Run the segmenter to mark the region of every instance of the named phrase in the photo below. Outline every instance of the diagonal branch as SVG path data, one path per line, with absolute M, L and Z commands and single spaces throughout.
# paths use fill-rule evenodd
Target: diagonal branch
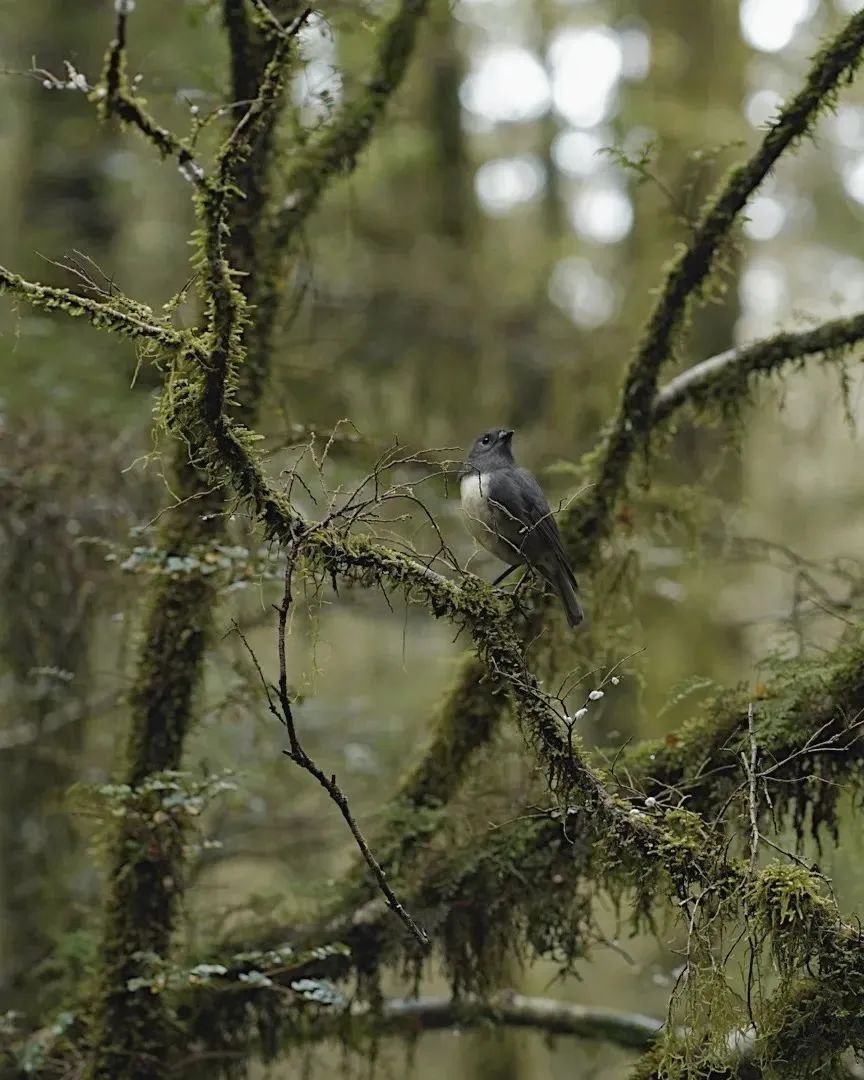
M 298 543 L 292 549 L 286 563 L 282 601 L 278 608 L 277 639 L 278 669 L 278 683 L 275 689 L 275 700 L 264 677 L 256 656 L 239 627 L 235 624 L 234 629 L 251 658 L 263 685 L 270 712 L 283 724 L 288 733 L 290 748 L 284 752 L 289 759 L 312 776 L 327 793 L 342 815 L 366 864 L 373 875 L 389 907 L 403 923 L 421 947 L 427 949 L 430 943 L 425 931 L 421 928 L 395 895 L 380 864 L 373 854 L 354 817 L 346 796 L 339 785 L 334 774 L 328 776 L 305 750 L 298 736 L 289 686 L 286 656 L 286 642 L 287 622 L 293 603 L 293 577 L 302 546 Z
M 133 6 L 121 1 L 115 5 L 117 14 L 114 37 L 109 46 L 103 79 L 105 84 L 96 91 L 95 99 L 100 101 L 102 114 L 106 119 L 115 114 L 123 123 L 135 128 L 154 146 L 163 158 L 172 157 L 176 158 L 183 176 L 198 186 L 206 186 L 206 177 L 203 169 L 195 159 L 190 144 L 157 122 L 146 110 L 142 101 L 130 91 L 126 71 L 127 22 Z
M 395 87 L 401 82 L 413 47 L 418 26 L 428 6 L 428 0 L 401 0 L 399 10 L 384 28 L 377 47 L 374 68 L 360 97 L 346 104 L 341 114 L 301 150 L 286 179 L 287 196 L 275 222 L 274 242 L 277 248 L 289 246 L 295 234 L 316 207 L 324 191 L 334 177 L 353 171 L 358 156 L 365 147 Z
M 625 486 L 632 458 L 647 440 L 652 425 L 653 405 L 661 369 L 670 358 L 684 327 L 689 304 L 698 297 L 711 272 L 718 251 L 726 241 L 747 202 L 783 154 L 809 132 L 820 114 L 832 104 L 842 81 L 850 79 L 860 63 L 864 40 L 864 11 L 853 15 L 841 32 L 815 58 L 802 89 L 783 109 L 748 162 L 733 169 L 704 209 L 691 238 L 673 262 L 631 362 L 622 391 L 617 418 L 605 442 L 597 475 L 586 504 L 575 506 L 563 528 L 578 563 L 589 561 L 599 542 L 609 533 L 614 507 Z

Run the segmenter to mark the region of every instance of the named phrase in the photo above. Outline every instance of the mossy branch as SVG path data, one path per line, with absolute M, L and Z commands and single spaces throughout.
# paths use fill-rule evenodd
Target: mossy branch
M 779 372 L 795 362 L 816 355 L 842 360 L 846 349 L 864 340 L 864 313 L 853 316 L 831 320 L 805 332 L 785 332 L 752 344 L 729 350 L 693 365 L 667 383 L 656 395 L 653 405 L 652 428 L 666 420 L 673 412 L 685 404 L 704 405 L 739 402 L 743 388 L 756 376 L 764 376 Z
M 109 303 L 79 295 L 68 289 L 55 287 L 29 281 L 0 265 L 0 291 L 25 301 L 33 308 L 50 312 L 60 312 L 74 318 L 83 318 L 96 328 L 111 331 L 130 338 L 147 340 L 173 352 L 180 349 L 193 340 L 192 335 L 174 329 L 157 321 L 148 322 L 138 314 L 118 308 L 115 303 Z M 146 310 L 140 305 L 134 304 L 136 311 Z
M 674 890 L 684 892 L 693 880 L 729 881 L 734 875 L 700 829 L 685 840 L 609 794 L 600 776 L 584 761 L 564 720 L 542 692 L 534 675 L 525 666 L 520 642 L 505 619 L 494 591 L 478 579 L 466 578 L 462 584 L 448 580 L 415 559 L 379 545 L 372 540 L 318 524 L 305 525 L 288 500 L 272 487 L 253 451 L 247 433 L 239 431 L 225 415 L 211 419 L 205 406 L 199 411 L 192 405 L 180 433 L 196 445 L 201 443 L 200 423 L 206 424 L 214 449 L 210 463 L 218 471 L 224 470 L 238 495 L 249 501 L 267 536 L 302 554 L 328 576 L 368 586 L 385 583 L 422 602 L 434 614 L 467 628 L 494 687 L 511 697 L 522 732 L 544 766 L 550 785 L 563 802 L 578 797 L 581 810 L 590 816 L 613 851 L 633 866 L 660 864 L 670 878 Z M 183 424 L 183 412 L 174 419 Z
M 287 46 L 305 16 L 284 33 L 262 34 L 248 21 L 242 0 L 224 0 L 224 19 L 230 42 L 233 98 L 253 104 L 223 145 L 214 177 L 209 179 L 187 153 L 188 146 L 155 123 L 124 81 L 125 22 L 109 52 L 105 108 L 135 126 L 165 155 L 176 156 L 185 176 L 196 183 L 202 216 L 212 228 L 205 229 L 209 280 L 204 289 L 209 306 L 206 334 L 174 335 L 161 343 L 191 358 L 200 372 L 210 371 L 210 416 L 220 415 L 235 381 L 243 399 L 238 415 L 252 422 L 270 367 L 276 286 L 290 252 L 274 250 L 270 241 L 272 135 L 279 112 Z M 140 976 L 140 954 L 168 955 L 182 863 L 180 847 L 176 846 L 143 851 L 125 833 L 118 838 L 108 896 L 103 965 L 99 975 L 98 1000 L 90 1036 L 95 1052 L 89 1071 L 92 1077 L 161 1077 L 169 1066 L 175 1030 L 169 1023 L 161 996 L 130 991 L 130 980 Z M 198 578 L 189 582 L 159 582 L 151 596 L 136 679 L 129 756 L 130 776 L 140 776 L 155 768 L 178 767 L 191 718 L 192 696 L 199 677 L 214 597 L 211 581 Z M 168 520 L 163 538 L 165 549 L 180 552 L 221 528 L 222 493 L 216 488 L 203 503 L 194 501 L 195 493 L 208 487 L 189 459 L 189 442 L 175 442 L 175 486 L 190 493 Z M 268 315 L 249 327 L 244 314 L 268 297 Z M 155 653 L 170 658 L 182 655 L 183 664 L 151 662 Z M 104 312 L 84 309 L 101 326 Z M 42 297 L 30 290 L 31 303 Z
M 589 562 L 596 554 L 599 541 L 610 531 L 614 506 L 623 488 L 635 452 L 654 429 L 687 401 L 704 403 L 734 393 L 740 398 L 749 376 L 779 370 L 795 359 L 814 354 L 838 355 L 837 350 L 861 340 L 864 324 L 862 317 L 834 321 L 803 334 L 781 334 L 754 345 L 705 361 L 657 392 L 659 374 L 684 323 L 688 303 L 706 281 L 718 249 L 748 200 L 784 151 L 807 132 L 821 111 L 828 107 L 841 80 L 854 72 L 864 46 L 864 15 L 859 13 L 814 61 L 803 88 L 782 113 L 748 163 L 735 169 L 706 207 L 691 240 L 672 265 L 631 366 L 622 395 L 619 416 L 601 452 L 598 480 L 585 502 L 575 502 L 562 518 L 562 529 L 577 563 Z M 461 707 L 477 678 L 473 659 L 468 661 L 441 709 L 440 724 L 445 731 L 460 723 Z M 496 732 L 504 703 L 489 696 L 487 711 L 494 713 L 475 740 L 461 744 L 467 757 Z M 393 804 L 415 799 L 410 780 Z
M 129 15 L 123 4 L 117 4 L 115 34 L 110 44 L 106 59 L 102 83 L 93 94 L 93 98 L 99 105 L 103 117 L 107 119 L 114 115 L 124 124 L 138 130 L 156 149 L 162 158 L 172 157 L 176 159 L 185 178 L 194 184 L 203 186 L 206 182 L 205 172 L 195 159 L 190 142 L 178 137 L 155 120 L 146 109 L 145 104 L 130 88 L 127 75 L 127 27 Z
M 733 169 L 703 210 L 690 239 L 672 262 L 632 359 L 621 394 L 618 413 L 602 451 L 596 479 L 585 502 L 573 507 L 563 526 L 576 563 L 588 562 L 598 543 L 610 532 L 613 510 L 623 490 L 634 454 L 646 443 L 653 424 L 653 406 L 662 367 L 670 359 L 685 324 L 689 304 L 698 297 L 713 268 L 715 258 L 748 201 L 784 153 L 809 133 L 819 116 L 833 104 L 840 84 L 855 75 L 864 47 L 864 12 L 858 12 L 814 59 L 802 89 L 783 109 L 748 162 Z
M 407 903 L 425 915 L 427 925 L 447 959 L 454 985 L 468 991 L 483 989 L 485 978 L 495 977 L 495 953 L 522 949 L 546 959 L 552 946 L 557 963 L 572 963 L 588 948 L 588 933 L 578 933 L 581 890 L 596 886 L 610 867 L 591 865 L 597 856 L 593 818 L 574 811 L 564 819 L 527 808 L 523 817 L 432 858 L 425 866 L 394 864 L 395 878 L 408 888 Z M 774 814 L 791 816 L 799 832 L 807 815 L 810 828 L 833 828 L 835 803 L 850 775 L 860 787 L 864 773 L 864 739 L 855 736 L 864 707 L 864 659 L 860 642 L 854 640 L 802 672 L 800 660 L 779 670 L 772 684 L 761 688 L 754 712 L 760 753 L 768 764 Z M 748 695 L 740 692 L 722 697 L 708 713 L 661 740 L 648 742 L 620 756 L 614 773 L 634 807 L 646 809 L 649 803 L 676 805 L 683 794 L 703 819 L 733 822 L 742 801 L 734 799 L 736 790 L 745 788 L 736 763 L 747 734 Z M 352 965 L 388 964 L 405 949 L 389 928 L 388 912 L 380 902 L 371 902 L 356 886 L 343 891 L 341 916 L 331 910 L 319 932 L 321 940 L 342 939 L 352 947 L 343 974 Z M 861 947 L 852 928 L 842 926 L 835 908 L 820 903 L 819 910 L 826 913 L 826 935 L 811 957 L 830 970 L 831 957 L 852 966 Z M 790 996 L 822 1004 L 808 1012 L 811 1033 L 819 1030 L 840 989 L 830 978 L 814 986 L 808 977 Z M 780 869 L 767 869 L 760 901 L 768 918 L 777 918 L 785 899 L 776 886 Z M 739 897 L 749 888 L 744 862 L 723 868 L 737 884 Z M 268 932 L 266 940 L 280 940 L 290 932 L 285 927 Z M 804 1022 L 791 1005 L 785 1024 Z M 818 889 L 818 880 L 804 873 L 809 889 Z M 842 1038 L 839 1024 L 834 1039 Z
M 378 840 L 383 864 L 397 867 L 434 832 L 446 815 L 446 804 L 459 787 L 474 754 L 494 737 L 506 709 L 506 700 L 490 692 L 476 657 L 466 658 L 432 721 L 433 739 L 417 764 L 406 775 L 389 805 L 387 817 L 392 821 Z M 864 340 L 864 314 L 830 321 L 804 333 L 785 332 L 702 361 L 677 376 L 658 392 L 654 402 L 652 429 L 659 429 L 684 405 L 737 405 L 753 379 L 779 373 L 793 364 L 815 356 L 843 363 L 846 349 Z M 674 751 L 663 741 L 649 743 L 634 752 L 641 758 L 650 754 L 661 760 L 686 760 L 689 752 L 701 761 L 707 749 L 719 752 L 731 734 L 742 729 L 747 703 L 706 725 L 697 721 L 691 735 L 674 736 Z M 681 772 L 676 769 L 676 780 L 654 765 L 657 787 L 682 782 Z M 358 904 L 360 895 L 371 896 L 368 885 L 358 881 L 350 894 Z M 769 747 L 777 754 L 794 753 L 794 746 L 773 745 Z M 706 777 L 717 778 L 716 762 L 704 771 Z M 633 768 L 632 753 L 623 757 L 622 767 Z M 814 715 L 820 725 L 827 720 L 822 709 Z
M 334 178 L 353 171 L 359 154 L 366 146 L 394 90 L 401 82 L 413 49 L 418 26 L 428 7 L 428 0 L 401 0 L 398 11 L 386 24 L 379 37 L 373 69 L 363 91 L 356 100 L 349 102 L 331 123 L 315 138 L 299 150 L 286 178 L 286 197 L 275 223 L 274 241 L 277 247 L 289 247 L 295 234 L 314 210 L 327 187 Z
M 155 826 L 148 845 L 124 822 L 114 843 L 96 999 L 90 1033 L 93 1052 L 87 1074 L 95 1080 L 128 1076 L 141 1080 L 154 1080 L 167 1074 L 177 1033 L 160 995 L 135 991 L 145 956 L 169 956 L 176 906 L 182 891 L 184 853 L 179 830 Z M 190 723 L 214 602 L 213 584 L 200 574 L 184 580 L 157 580 L 149 599 L 132 693 L 126 779 L 134 787 L 159 770 L 179 769 Z M 223 143 L 214 178 L 207 179 L 193 168 L 201 205 L 209 210 L 216 237 L 215 261 L 220 283 L 219 306 L 213 301 L 209 315 L 211 339 L 217 317 L 230 322 L 228 347 L 242 356 L 242 319 L 247 300 L 234 283 L 224 246 L 230 239 L 230 257 L 244 269 L 255 265 L 255 236 L 267 203 L 266 176 L 269 148 L 266 132 L 275 123 L 289 42 L 280 39 L 260 65 L 260 87 L 247 111 Z M 212 539 L 222 530 L 223 491 L 207 484 L 188 458 L 188 443 L 175 443 L 174 486 L 184 497 L 162 530 L 164 549 L 178 553 Z M 123 91 L 124 35 L 118 33 L 109 58 L 107 106 L 150 135 L 149 119 Z M 206 333 L 183 335 L 184 351 L 203 361 L 213 353 Z M 254 415 L 263 379 L 257 378 L 246 399 L 246 415 Z M 242 171 L 246 161 L 255 161 L 254 183 Z M 269 359 L 257 355 L 256 374 L 260 374 Z M 223 395 L 228 375 L 222 374 Z
M 408 904 L 422 915 L 447 961 L 449 976 L 460 993 L 484 992 L 496 974 L 496 958 L 515 952 L 550 959 L 567 968 L 591 946 L 589 895 L 604 883 L 615 893 L 631 871 L 619 865 L 598 817 L 572 807 L 563 818 L 554 812 L 541 814 L 534 808 L 512 822 L 432 855 L 424 869 L 411 868 L 400 880 Z M 693 884 L 722 893 L 728 920 L 736 909 L 743 916 L 755 912 L 784 977 L 782 989 L 760 1007 L 764 1031 L 747 1062 L 789 1060 L 789 1040 L 795 1040 L 794 1056 L 814 1062 L 827 1027 L 832 1052 L 864 1038 L 843 1019 L 863 979 L 861 931 L 841 921 L 834 902 L 822 894 L 820 879 L 797 864 L 772 863 L 754 876 L 745 860 L 725 861 L 707 875 L 704 861 Z M 864 667 L 859 646 L 841 646 L 830 660 L 830 674 L 814 669 L 808 679 L 766 691 L 756 715 L 759 746 L 767 761 L 781 765 L 774 810 L 781 814 L 797 796 L 807 806 L 815 801 L 809 778 L 820 774 L 819 763 L 831 763 L 825 786 L 836 794 L 841 774 L 860 767 L 861 751 L 836 753 L 842 746 L 827 728 L 814 743 L 814 729 L 831 720 L 844 730 L 864 706 Z M 681 845 L 676 857 L 701 860 L 701 849 L 723 843 L 719 835 L 706 835 L 696 815 L 672 815 L 664 822 L 663 800 L 671 793 L 687 794 L 705 818 L 730 811 L 729 792 L 737 786 L 730 762 L 736 759 L 735 731 L 741 725 L 738 700 L 723 702 L 716 717 L 687 727 L 664 743 L 652 743 L 620 761 L 632 806 L 659 817 L 669 843 Z M 385 905 L 377 900 L 326 924 L 319 932 L 321 941 L 342 940 L 352 949 L 328 975 L 345 975 L 355 966 L 364 971 L 405 957 L 405 942 L 394 935 Z M 649 904 L 656 903 L 656 892 L 665 875 L 666 852 L 659 852 L 634 864 L 643 879 L 635 884 Z M 694 763 L 690 779 L 705 785 L 704 792 L 683 780 L 678 752 Z M 654 792 L 658 808 L 648 811 L 646 798 Z M 717 1068 L 733 1068 L 727 1056 L 716 1061 Z
M 723 899 L 746 893 L 772 929 L 774 940 L 784 947 L 782 891 L 770 888 L 778 873 L 769 867 L 754 879 L 745 864 L 726 858 L 710 829 L 694 815 L 675 812 L 647 815 L 608 791 L 605 777 L 589 765 L 567 738 L 564 723 L 525 666 L 521 644 L 507 624 L 499 599 L 486 586 L 470 578 L 455 584 L 420 562 L 330 524 L 306 523 L 267 479 L 255 454 L 251 433 L 231 420 L 227 411 L 244 351 L 244 327 L 250 300 L 236 283 L 237 262 L 229 245 L 238 174 L 272 119 L 285 73 L 277 42 L 247 116 L 223 146 L 215 181 L 201 182 L 199 206 L 205 235 L 207 324 L 204 336 L 183 335 L 132 316 L 119 317 L 113 307 L 29 283 L 3 271 L 0 286 L 38 306 L 61 309 L 117 332 L 152 339 L 183 354 L 182 360 L 193 372 L 189 396 L 170 403 L 172 428 L 251 504 L 269 536 L 300 548 L 314 566 L 341 579 L 368 586 L 384 583 L 398 588 L 439 616 L 469 628 L 493 692 L 512 701 L 526 737 L 542 761 L 552 786 L 566 805 L 574 796 L 592 838 L 601 838 L 634 878 L 648 870 L 663 873 L 667 891 L 685 897 L 690 886 L 707 883 Z M 804 89 L 783 113 L 749 163 L 735 170 L 704 214 L 692 240 L 672 268 L 630 370 L 617 419 L 602 453 L 598 484 L 571 520 L 571 538 L 584 554 L 595 554 L 599 541 L 611 528 L 611 511 L 624 488 L 631 460 L 651 430 L 659 374 L 685 322 L 687 307 L 706 282 L 715 257 L 749 197 L 784 150 L 807 131 L 844 76 L 855 70 L 864 40 L 864 13 L 854 16 L 842 34 L 815 62 Z M 384 100 L 401 75 L 424 3 L 406 0 L 383 36 L 378 71 L 360 108 L 345 113 L 347 127 L 324 133 L 315 154 L 298 165 L 300 186 L 278 217 L 288 239 L 314 207 L 328 178 L 353 165 Z M 172 922 L 173 885 L 166 885 L 166 870 L 181 864 L 178 851 L 158 852 L 141 879 L 127 881 L 129 853 L 118 849 L 110 901 L 122 915 L 117 925 L 129 930 L 135 919 L 158 921 L 157 951 L 167 950 Z M 818 897 L 818 880 L 802 870 L 800 890 L 807 900 L 807 920 L 816 944 L 781 959 L 796 974 L 816 957 L 841 956 L 861 947 L 854 931 L 840 922 L 831 904 Z M 108 1005 L 126 993 L 128 970 L 120 964 L 137 938 L 131 933 L 108 944 Z M 144 1031 L 145 1011 L 140 1012 L 133 1035 L 145 1049 L 147 1064 L 136 1075 L 159 1075 L 166 1040 L 164 1030 Z M 181 751 L 190 702 L 180 701 L 181 725 L 172 724 L 163 752 L 171 758 Z M 433 770 L 414 775 L 413 790 L 452 793 Z M 141 727 L 133 739 L 134 768 L 152 769 Z M 107 1062 L 128 1063 L 128 1049 L 118 1046 L 102 1057 L 94 1075 L 111 1076 Z M 116 67 L 107 69 L 116 103 L 123 77 L 121 39 Z M 165 719 L 166 701 L 143 701 L 154 724 Z M 189 636 L 188 612 L 202 613 L 197 599 L 177 614 L 184 635 Z M 125 1014 L 122 1008 L 104 1030 L 121 1031 Z M 158 632 L 148 635 L 148 648 L 159 646 Z M 148 908 L 135 908 L 146 891 Z

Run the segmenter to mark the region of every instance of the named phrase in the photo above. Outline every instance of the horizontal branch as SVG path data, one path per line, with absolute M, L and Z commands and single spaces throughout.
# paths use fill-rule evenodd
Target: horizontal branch
M 67 316 L 84 318 L 95 327 L 112 331 L 133 338 L 150 340 L 170 350 L 177 350 L 193 341 L 191 335 L 156 322 L 148 322 L 137 315 L 121 309 L 111 304 L 79 295 L 68 289 L 53 287 L 29 281 L 0 265 L 0 292 L 8 293 L 40 310 L 64 312 Z
M 652 426 L 662 423 L 681 405 L 738 398 L 751 376 L 775 373 L 794 362 L 818 354 L 843 356 L 843 350 L 864 340 L 864 313 L 850 317 L 831 320 L 803 333 L 785 332 L 749 345 L 731 349 L 693 365 L 671 380 L 659 391 L 654 400 Z
M 385 999 L 372 1005 L 357 1000 L 344 1010 L 326 1009 L 302 1019 L 290 1036 L 292 1043 L 318 1042 L 330 1039 L 356 1046 L 363 1039 L 377 1040 L 383 1037 L 401 1037 L 413 1040 L 422 1033 L 443 1031 L 458 1032 L 507 1027 L 540 1032 L 547 1037 L 568 1037 L 609 1043 L 627 1050 L 644 1052 L 652 1046 L 663 1026 L 663 1020 L 637 1013 L 583 1005 L 541 997 L 526 996 L 512 991 L 500 991 L 488 997 L 401 997 Z M 214 1041 L 197 1039 L 206 1057 L 215 1061 L 220 1057 L 217 1032 Z M 195 1064 L 197 1055 L 193 1054 L 176 1065 L 178 1069 Z M 232 1056 L 237 1053 L 237 1043 L 232 1041 L 224 1052 Z M 253 1025 L 247 1034 L 253 1044 L 258 1034 Z M 252 1051 L 250 1046 L 239 1051 L 244 1055 Z
M 581 1005 L 542 997 L 533 997 L 511 992 L 502 992 L 487 1000 L 439 997 L 397 998 L 383 1001 L 379 1014 L 374 1016 L 373 1030 L 391 1034 L 415 1034 L 419 1032 L 484 1027 L 491 1025 L 539 1030 L 550 1036 L 568 1036 L 609 1042 L 628 1049 L 643 1050 L 652 1045 L 664 1021 L 641 1014 Z

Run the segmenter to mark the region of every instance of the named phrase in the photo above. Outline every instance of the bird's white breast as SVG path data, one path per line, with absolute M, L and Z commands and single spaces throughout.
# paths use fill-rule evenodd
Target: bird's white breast
M 486 501 L 488 496 L 488 474 L 479 474 L 473 471 L 462 478 L 460 484 L 460 491 L 462 508 L 468 518 L 484 522 L 488 522 L 488 509 Z
M 461 505 L 469 532 L 485 548 L 504 562 L 517 563 L 522 561 L 512 546 L 500 537 L 496 528 L 494 512 L 488 504 L 490 475 L 473 472 L 463 477 L 460 482 Z

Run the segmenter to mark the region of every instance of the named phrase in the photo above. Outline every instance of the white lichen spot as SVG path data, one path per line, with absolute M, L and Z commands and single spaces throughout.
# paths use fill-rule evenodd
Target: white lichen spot
M 204 180 L 206 174 L 201 166 L 192 159 L 188 159 L 179 163 L 179 172 L 188 182 L 197 184 Z
M 135 9 L 135 0 L 115 0 L 115 12 L 120 15 L 127 16 L 133 13 Z

